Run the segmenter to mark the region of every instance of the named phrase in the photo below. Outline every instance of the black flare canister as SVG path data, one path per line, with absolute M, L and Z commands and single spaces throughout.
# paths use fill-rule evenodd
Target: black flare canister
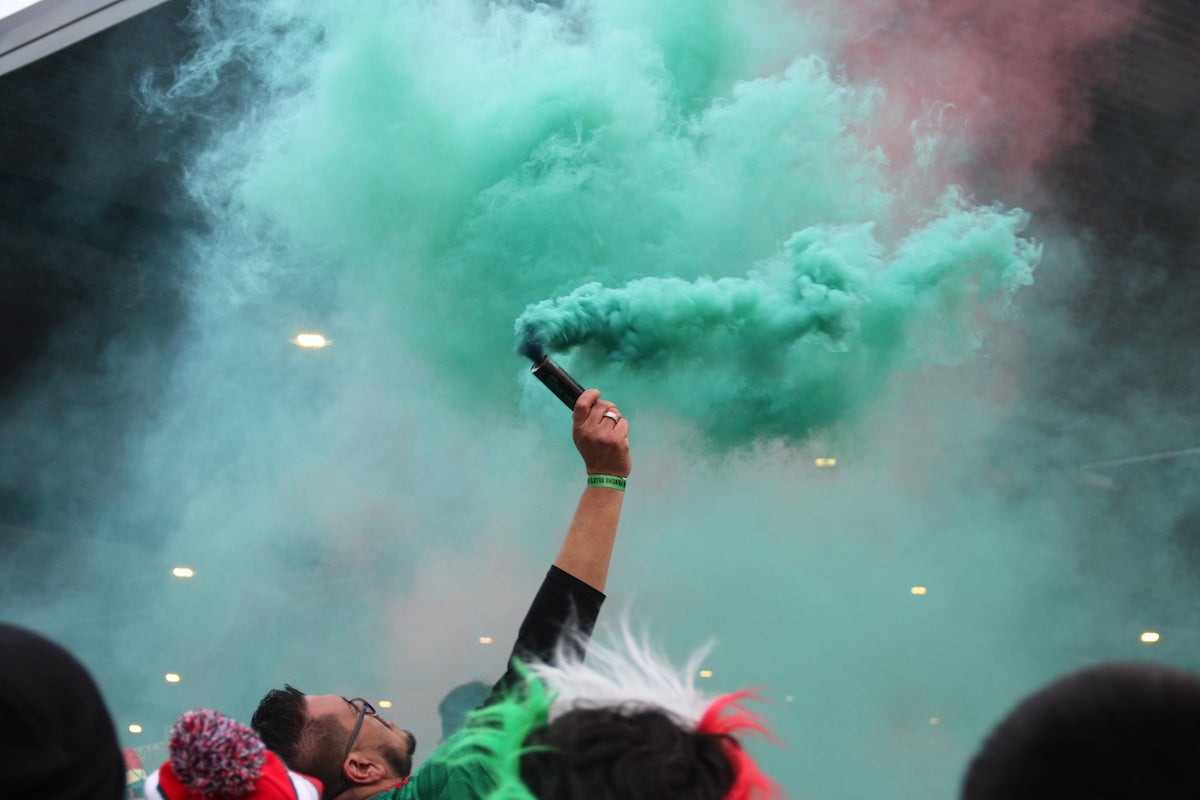
M 545 356 L 531 367 L 531 373 L 539 379 L 557 397 L 569 408 L 573 410 L 576 402 L 583 391 L 583 387 L 549 357 Z

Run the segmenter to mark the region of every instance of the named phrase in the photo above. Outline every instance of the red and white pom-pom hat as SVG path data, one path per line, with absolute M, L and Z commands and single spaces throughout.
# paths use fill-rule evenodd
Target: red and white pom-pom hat
M 170 758 L 145 780 L 144 793 L 146 800 L 320 800 L 322 788 L 319 781 L 289 770 L 275 754 L 267 750 L 258 736 L 253 730 L 213 710 L 192 710 L 184 713 L 172 730 L 169 744 Z

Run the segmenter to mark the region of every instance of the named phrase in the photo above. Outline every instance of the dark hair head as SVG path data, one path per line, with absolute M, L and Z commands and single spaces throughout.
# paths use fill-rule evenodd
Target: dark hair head
M 725 749 L 738 746 L 730 737 L 700 733 L 686 728 L 662 710 L 613 707 L 572 710 L 530 735 L 525 744 L 534 748 L 521 758 L 521 779 L 539 800 L 722 800 L 734 785 L 735 771 Z
M 481 706 L 487 699 L 491 690 L 489 686 L 481 681 L 475 680 L 457 686 L 447 693 L 439 703 L 438 711 L 441 718 L 443 739 L 448 738 L 465 726 L 467 717 L 473 710 Z
M 1062 797 L 1188 799 L 1200 797 L 1200 676 L 1154 664 L 1105 664 L 1061 678 L 1024 700 L 992 731 L 967 770 L 962 793 L 963 800 L 1038 800 Z
M 0 622 L 0 746 L 0 798 L 26 797 L 65 800 L 119 797 L 125 788 L 125 766 L 111 715 L 91 675 L 74 656 L 55 643 L 31 631 Z
M 272 689 L 262 699 L 252 717 L 251 725 L 268 749 L 274 752 L 291 768 L 296 769 L 295 762 L 299 756 L 300 746 L 307 720 L 305 694 L 286 683 L 283 689 Z
M 252 717 L 251 725 L 268 749 L 276 753 L 290 769 L 318 779 L 328 792 L 343 784 L 342 757 L 345 732 L 333 716 L 309 718 L 304 693 L 286 684 L 283 689 L 273 689 L 263 697 Z

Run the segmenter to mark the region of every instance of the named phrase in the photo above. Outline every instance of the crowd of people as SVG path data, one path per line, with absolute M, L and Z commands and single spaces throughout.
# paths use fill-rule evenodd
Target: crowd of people
M 210 709 L 186 711 L 171 731 L 168 759 L 144 780 L 146 800 L 665 800 L 767 800 L 785 795 L 758 767 L 745 746 L 747 736 L 770 736 L 748 692 L 709 697 L 694 685 L 694 668 L 675 668 L 626 628 L 613 646 L 590 643 L 602 602 L 631 463 L 627 419 L 595 389 L 582 393 L 573 410 L 573 439 L 586 467 L 587 481 L 557 556 L 535 594 L 518 632 L 508 669 L 493 686 L 460 687 L 457 696 L 478 707 L 457 718 L 418 770 L 413 771 L 416 737 L 382 717 L 366 699 L 338 694 L 307 694 L 289 685 L 268 691 L 247 726 Z M 965 772 L 961 800 L 1045 800 L 1067 798 L 1200 798 L 1200 676 L 1156 664 L 1101 664 L 1060 679 L 1024 700 L 989 734 Z M 33 631 L 0 623 L 0 798 L 21 800 L 115 800 L 127 796 L 125 767 L 111 716 L 92 677 L 71 653 Z

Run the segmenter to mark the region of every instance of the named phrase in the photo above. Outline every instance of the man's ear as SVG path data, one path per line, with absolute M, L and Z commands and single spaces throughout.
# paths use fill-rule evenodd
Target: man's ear
M 343 764 L 343 772 L 349 782 L 356 784 L 370 784 L 375 783 L 388 776 L 384 764 L 367 752 L 356 750 L 347 757 Z

